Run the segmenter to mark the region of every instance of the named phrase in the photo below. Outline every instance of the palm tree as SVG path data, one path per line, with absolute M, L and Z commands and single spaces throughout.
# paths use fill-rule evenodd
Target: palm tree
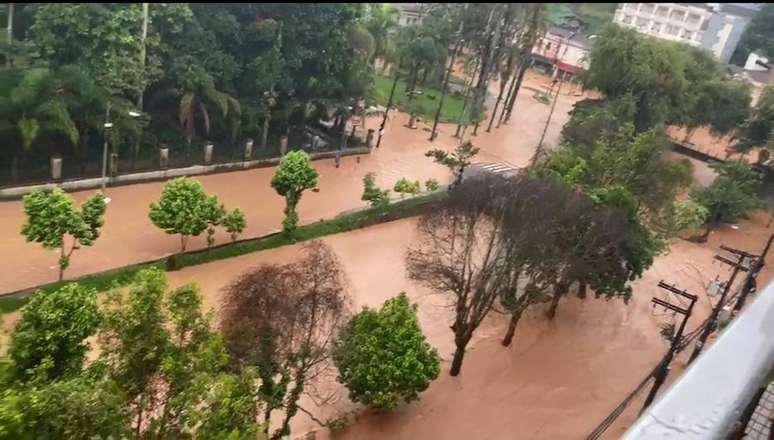
M 394 32 L 398 25 L 399 10 L 394 6 L 390 5 L 381 5 L 377 4 L 370 8 L 370 14 L 365 22 L 365 27 L 374 39 L 374 50 L 370 60 L 371 64 L 375 63 L 377 59 L 381 59 L 385 60 L 393 49 L 391 39 L 394 35 Z
M 210 134 L 211 122 L 210 113 L 213 108 L 217 110 L 224 124 L 226 124 L 233 142 L 237 139 L 241 125 L 241 107 L 237 99 L 225 93 L 218 91 L 211 80 L 205 82 L 197 88 L 187 90 L 181 97 L 179 103 L 179 122 L 185 133 L 187 143 L 189 148 L 196 131 L 196 116 L 201 116 L 205 136 Z
M 80 138 L 79 132 L 71 116 L 70 106 L 76 101 L 80 95 L 74 84 L 69 81 L 69 77 L 73 72 L 71 67 L 64 67 L 55 71 L 45 68 L 26 69 L 23 73 L 14 69 L 5 70 L 0 77 L 0 129 L 7 135 L 18 140 L 13 155 L 11 173 L 13 181 L 18 181 L 18 167 L 21 156 L 30 149 L 33 143 L 42 132 L 62 133 L 76 147 Z

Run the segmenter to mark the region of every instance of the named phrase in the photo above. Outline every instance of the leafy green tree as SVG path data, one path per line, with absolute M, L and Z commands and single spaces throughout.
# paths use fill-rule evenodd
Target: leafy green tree
M 425 181 L 425 187 L 427 191 L 434 191 L 438 190 L 439 186 L 439 182 L 435 179 L 431 178 Z
M 45 249 L 60 249 L 59 270 L 59 281 L 63 279 L 64 270 L 68 267 L 72 253 L 81 246 L 91 246 L 99 236 L 101 228 L 104 222 L 103 216 L 106 209 L 105 196 L 99 191 L 82 204 L 80 209 L 76 208 L 73 199 L 60 188 L 56 188 L 50 191 L 37 190 L 23 197 L 23 206 L 26 217 L 26 221 L 21 230 L 27 241 L 33 241 L 41 243 Z M 68 251 L 65 240 L 68 235 L 73 239 Z
M 768 3 L 764 3 L 759 11 L 753 17 L 750 23 L 745 29 L 745 31 L 732 57 L 732 62 L 739 65 L 743 65 L 751 52 L 755 52 L 770 59 L 774 59 L 774 25 L 774 5 Z
M 240 393 L 238 388 L 222 389 L 231 379 L 223 375 L 228 358 L 223 341 L 211 327 L 212 313 L 203 314 L 201 310 L 201 296 L 196 285 L 187 285 L 168 292 L 164 272 L 152 267 L 139 272 L 128 292 L 116 291 L 110 293 L 105 310 L 105 323 L 100 332 L 100 340 L 103 350 L 99 362 L 110 378 L 116 382 L 128 400 L 135 435 L 139 435 L 145 425 L 148 434 L 162 437 L 196 436 L 202 420 L 198 413 L 204 404 L 215 409 L 211 400 L 213 395 L 242 400 L 251 397 Z M 218 432 L 222 434 L 256 431 L 255 423 L 239 426 L 257 407 L 251 409 L 223 402 L 218 408 L 219 418 L 216 425 L 203 424 L 209 432 Z
M 208 223 L 206 240 L 207 242 L 207 246 L 210 247 L 214 244 L 215 240 L 214 237 L 216 230 L 215 228 L 223 223 L 226 213 L 224 206 L 221 204 L 214 204 L 209 207 L 209 211 L 207 215 L 207 223 Z
M 76 283 L 70 283 L 56 290 L 37 292 L 22 310 L 21 318 L 17 323 L 11 336 L 8 352 L 11 361 L 11 376 L 21 380 L 26 380 L 35 377 L 51 380 L 79 373 L 90 347 L 86 339 L 95 333 L 100 322 L 100 314 L 97 308 L 96 293 L 93 289 L 80 286 Z
M 379 310 L 366 308 L 352 318 L 339 336 L 333 352 L 333 359 L 339 372 L 339 381 L 348 387 L 351 400 L 379 409 L 395 409 L 401 400 L 408 402 L 416 399 L 438 375 L 440 370 L 440 359 L 436 351 L 427 343 L 419 325 L 416 313 L 416 306 L 410 303 L 404 292 L 397 297 L 387 300 Z
M 401 194 L 401 198 L 404 198 L 405 194 L 416 194 L 421 190 L 419 181 L 412 182 L 402 177 L 395 184 L 393 190 L 396 192 Z
M 194 179 L 182 177 L 171 180 L 166 183 L 158 202 L 151 203 L 150 207 L 149 216 L 154 225 L 164 230 L 168 234 L 181 234 L 181 251 L 185 251 L 189 236 L 197 236 L 209 228 L 213 218 L 213 214 L 221 209 L 216 196 L 207 196 L 200 182 Z
M 706 207 L 692 199 L 688 199 L 675 202 L 673 207 L 674 211 L 673 217 L 673 229 L 675 232 L 696 230 L 706 222 L 709 216 L 709 211 Z
M 425 156 L 432 158 L 435 162 L 448 168 L 452 173 L 454 177 L 454 182 L 452 186 L 458 185 L 462 180 L 463 175 L 465 168 L 471 164 L 471 159 L 481 150 L 473 146 L 471 142 L 467 141 L 457 146 L 452 152 L 436 149 L 426 152 Z
M 743 151 L 756 146 L 770 147 L 774 141 L 774 85 L 769 85 L 764 88 L 760 96 L 758 101 L 752 111 L 749 118 L 741 127 L 739 140 L 735 146 L 738 149 Z
M 226 230 L 230 235 L 232 241 L 236 241 L 238 237 L 243 231 L 246 226 L 246 219 L 244 213 L 238 208 L 237 208 L 227 213 L 223 220 L 223 225 L 226 229 Z
M 127 429 L 128 413 L 121 391 L 110 381 L 95 380 L 79 376 L 52 382 L 34 382 L 21 386 L 8 387 L 0 393 L 0 438 L 7 439 L 72 438 L 124 438 L 130 436 Z
M 369 202 L 372 208 L 385 208 L 389 203 L 389 190 L 382 190 L 375 184 L 375 174 L 372 172 L 366 174 L 363 178 L 363 183 L 364 187 L 362 197 L 361 195 L 361 200 Z
M 271 185 L 279 195 L 286 198 L 285 218 L 283 221 L 283 230 L 287 233 L 291 233 L 297 228 L 298 222 L 298 214 L 296 209 L 302 195 L 305 190 L 316 187 L 318 173 L 312 166 L 308 154 L 299 150 L 286 154 L 281 160 L 271 181 Z
M 398 24 L 399 11 L 395 6 L 386 4 L 381 5 L 374 5 L 369 8 L 369 13 L 365 20 L 365 26 L 374 40 L 374 50 L 370 62 L 373 63 L 379 58 L 386 58 L 393 49 L 394 42 L 390 40 L 397 28 Z
M 707 229 L 702 237 L 705 241 L 713 225 L 721 221 L 733 222 L 744 216 L 750 210 L 759 207 L 761 203 L 757 193 L 760 183 L 760 177 L 750 165 L 743 161 L 728 161 L 724 162 L 718 162 L 711 165 L 718 175 L 709 187 L 696 189 L 692 193 L 692 198 L 707 209 L 708 213 L 707 220 Z

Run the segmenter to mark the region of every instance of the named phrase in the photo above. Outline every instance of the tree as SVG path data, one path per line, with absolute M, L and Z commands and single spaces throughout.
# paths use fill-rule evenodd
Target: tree
M 744 151 L 756 146 L 760 146 L 769 147 L 774 141 L 774 86 L 770 85 L 764 88 L 759 98 L 748 119 L 742 126 L 740 132 L 739 141 L 735 144 L 735 148 Z
M 386 301 L 380 310 L 366 308 L 353 317 L 341 333 L 334 348 L 333 359 L 339 372 L 339 381 L 349 388 L 351 400 L 368 405 L 375 409 L 395 409 L 401 400 L 408 402 L 418 399 L 420 393 L 438 376 L 440 362 L 437 352 L 427 343 L 419 325 L 416 314 L 416 305 L 411 304 L 403 291 L 399 296 Z
M 21 230 L 27 241 L 33 241 L 41 243 L 45 249 L 60 249 L 59 270 L 59 281 L 63 279 L 64 270 L 68 267 L 72 253 L 81 246 L 91 246 L 99 236 L 101 228 L 104 222 L 103 216 L 106 209 L 105 196 L 99 191 L 82 204 L 81 208 L 77 209 L 72 198 L 59 188 L 49 191 L 37 190 L 23 197 L 23 206 L 26 217 L 26 221 Z M 65 241 L 67 234 L 73 239 L 68 251 Z
M 111 382 L 79 376 L 52 382 L 35 382 L 22 386 L 8 387 L 0 393 L 0 438 L 30 439 L 35 438 L 124 438 L 129 436 L 127 429 L 127 409 L 121 393 Z
M 370 61 L 372 64 L 379 58 L 385 58 L 392 49 L 391 46 L 390 36 L 394 32 L 398 25 L 399 10 L 393 5 L 384 4 L 372 6 L 369 10 L 369 14 L 365 20 L 365 26 L 374 40 L 374 50 Z
M 362 197 L 361 195 L 361 200 L 369 202 L 371 207 L 383 209 L 389 204 L 389 190 L 381 190 L 375 183 L 375 174 L 372 172 L 366 174 L 363 178 L 363 183 L 364 187 Z
M 718 175 L 708 188 L 695 189 L 692 193 L 692 198 L 707 209 L 707 228 L 701 239 L 706 240 L 713 225 L 721 221 L 733 222 L 744 216 L 746 212 L 760 206 L 760 200 L 756 194 L 760 183 L 760 177 L 747 162 L 739 161 L 718 162 L 711 165 Z
M 271 181 L 271 185 L 279 195 L 286 198 L 285 218 L 283 221 L 283 230 L 287 233 L 291 233 L 297 228 L 298 222 L 298 214 L 296 209 L 302 195 L 305 190 L 316 187 L 318 173 L 312 166 L 308 154 L 299 150 L 286 154 L 281 160 Z
M 438 190 L 439 186 L 439 184 L 437 180 L 433 178 L 431 178 L 425 181 L 425 187 L 427 191 L 434 191 Z
M 686 199 L 674 203 L 673 223 L 672 228 L 675 232 L 696 230 L 706 222 L 709 216 L 709 211 L 706 207 L 692 199 Z
M 454 177 L 453 187 L 461 183 L 464 171 L 467 166 L 471 164 L 471 159 L 481 150 L 471 145 L 473 144 L 467 141 L 457 146 L 453 152 L 449 152 L 440 149 L 436 149 L 426 152 L 425 156 L 433 158 L 435 162 L 448 168 L 452 173 Z
M 231 237 L 233 243 L 243 231 L 246 226 L 246 219 L 244 214 L 238 207 L 228 213 L 223 220 L 223 224 L 227 231 Z
M 473 334 L 491 309 L 501 292 L 500 265 L 507 264 L 503 248 L 500 244 L 502 212 L 500 208 L 504 202 L 503 186 L 498 184 L 500 176 L 486 174 L 465 180 L 452 190 L 444 206 L 420 218 L 417 228 L 419 236 L 418 243 L 410 248 L 406 257 L 406 266 L 410 278 L 438 293 L 448 296 L 450 305 L 455 311 L 454 321 L 451 327 L 454 334 L 455 351 L 449 375 L 455 376 L 460 373 L 466 348 Z
M 732 57 L 732 62 L 739 65 L 743 65 L 751 52 L 755 52 L 770 59 L 774 59 L 774 32 L 774 28 L 771 23 L 774 23 L 774 5 L 768 3 L 764 3 L 761 8 L 753 17 L 750 23 L 745 29 L 745 31 Z
M 401 194 L 401 198 L 403 198 L 405 194 L 409 194 L 413 195 L 419 192 L 421 188 L 420 187 L 419 181 L 412 182 L 402 177 L 395 184 L 393 190 L 396 192 Z
M 100 342 L 103 349 L 100 359 L 101 368 L 118 386 L 126 396 L 135 435 L 145 434 L 161 437 L 196 437 L 205 432 L 218 436 L 228 434 L 257 432 L 254 418 L 257 407 L 254 401 L 250 407 L 244 404 L 246 399 L 252 400 L 242 384 L 248 377 L 233 375 L 225 372 L 228 356 L 221 338 L 211 327 L 212 313 L 203 314 L 201 310 L 201 296 L 196 285 L 187 285 L 167 292 L 165 276 L 161 270 L 154 268 L 140 271 L 128 293 L 117 291 L 111 292 L 107 302 L 105 323 L 100 333 Z M 203 407 L 213 409 L 217 418 L 206 423 L 199 414 Z M 212 400 L 214 396 L 232 400 L 218 403 Z
M 86 339 L 95 333 L 101 317 L 97 307 L 95 290 L 70 283 L 56 290 L 42 291 L 35 294 L 27 305 L 23 308 L 21 318 L 17 323 L 11 336 L 8 352 L 11 362 L 11 377 L 24 381 L 35 377 L 52 380 L 80 372 L 90 346 Z
M 181 252 L 185 251 L 189 236 L 197 236 L 209 228 L 217 212 L 221 209 L 216 196 L 207 196 L 200 182 L 194 179 L 182 177 L 168 181 L 165 185 L 158 202 L 150 203 L 149 217 L 154 224 L 168 234 L 180 234 L 181 246 Z
M 300 261 L 282 266 L 264 265 L 243 274 L 226 289 L 222 310 L 221 329 L 235 369 L 255 368 L 261 380 L 253 394 L 264 402 L 264 432 L 274 440 L 290 434 L 289 424 L 300 408 L 298 402 L 307 387 L 321 372 L 330 356 L 331 349 L 339 330 L 346 321 L 349 298 L 344 289 L 346 282 L 341 264 L 331 250 L 321 242 L 315 241 L 304 246 L 305 256 Z M 283 421 L 279 428 L 270 433 L 271 413 L 278 409 L 284 409 Z

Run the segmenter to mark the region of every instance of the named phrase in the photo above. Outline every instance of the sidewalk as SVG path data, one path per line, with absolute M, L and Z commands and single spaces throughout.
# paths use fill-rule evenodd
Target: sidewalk
M 405 128 L 408 115 L 392 111 L 380 148 L 365 156 L 342 158 L 340 168 L 335 168 L 334 159 L 313 162 L 320 175 L 318 181 L 319 193 L 307 191 L 300 200 L 299 211 L 301 223 L 307 223 L 334 216 L 340 212 L 362 206 L 362 177 L 369 172 L 375 172 L 377 184 L 391 189 L 397 179 L 403 177 L 422 182 L 433 177 L 443 184 L 449 180 L 448 171 L 423 155 L 429 148 L 450 148 L 459 141 L 452 137 L 456 127 L 448 124 L 439 124 L 440 133 L 436 142 L 428 142 L 430 123 L 420 123 L 415 131 Z M 153 226 L 147 215 L 149 204 L 158 198 L 163 186 L 162 181 L 110 188 L 106 192 L 112 200 L 108 207 L 101 236 L 92 247 L 83 248 L 75 251 L 65 277 L 73 277 L 165 256 L 178 251 L 180 241 Z M 280 229 L 284 200 L 268 185 L 275 169 L 271 167 L 202 176 L 198 178 L 209 192 L 217 195 L 228 209 L 241 208 L 247 216 L 247 227 L 242 237 L 247 239 Z M 44 250 L 38 243 L 26 243 L 20 231 L 24 218 L 20 201 L 0 202 L 0 256 L 4 262 L 0 270 L 0 294 L 57 280 L 58 250 Z M 490 162 L 506 162 L 519 166 L 528 163 L 542 130 L 550 108 L 533 100 L 531 93 L 521 93 L 509 124 L 486 134 L 483 122 L 472 142 L 482 149 L 475 161 Z M 554 145 L 576 97 L 561 95 L 547 137 L 548 145 Z M 198 249 L 206 246 L 205 236 L 191 238 L 188 249 Z M 93 191 L 71 193 L 79 203 L 88 197 Z M 379 118 L 368 118 L 367 128 L 378 128 Z M 215 243 L 223 243 L 229 239 L 225 233 L 217 233 Z

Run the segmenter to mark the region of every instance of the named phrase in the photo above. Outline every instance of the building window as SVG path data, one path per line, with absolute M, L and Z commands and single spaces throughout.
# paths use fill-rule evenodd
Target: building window
M 631 24 L 633 20 L 633 16 L 629 15 L 625 15 L 623 21 L 624 24 Z
M 682 38 L 688 40 L 692 40 L 694 35 L 692 31 L 690 31 L 684 30 L 683 33 Z
M 668 35 L 677 36 L 679 29 L 677 26 L 671 25 L 667 25 L 666 28 L 666 32 Z
M 653 22 L 650 30 L 654 33 L 660 33 L 662 28 L 662 24 L 657 22 Z
M 672 10 L 669 17 L 672 20 L 679 21 L 683 21 L 685 17 L 685 11 L 677 10 Z
M 545 50 L 548 51 L 551 49 L 551 42 L 547 42 L 545 46 Z
M 637 18 L 636 24 L 638 28 L 644 28 L 650 21 L 644 18 Z
M 688 15 L 687 20 L 687 24 L 691 25 L 692 26 L 697 26 L 700 24 L 701 18 L 698 14 L 694 14 L 692 13 Z
M 640 11 L 642 13 L 651 14 L 654 12 L 655 6 L 654 4 L 650 3 L 646 3 L 641 6 Z
M 638 9 L 639 3 L 626 3 L 625 5 L 625 9 L 628 10 L 633 11 L 637 11 Z
M 668 14 L 669 8 L 664 6 L 659 6 L 656 11 L 656 15 L 659 17 L 666 18 Z

